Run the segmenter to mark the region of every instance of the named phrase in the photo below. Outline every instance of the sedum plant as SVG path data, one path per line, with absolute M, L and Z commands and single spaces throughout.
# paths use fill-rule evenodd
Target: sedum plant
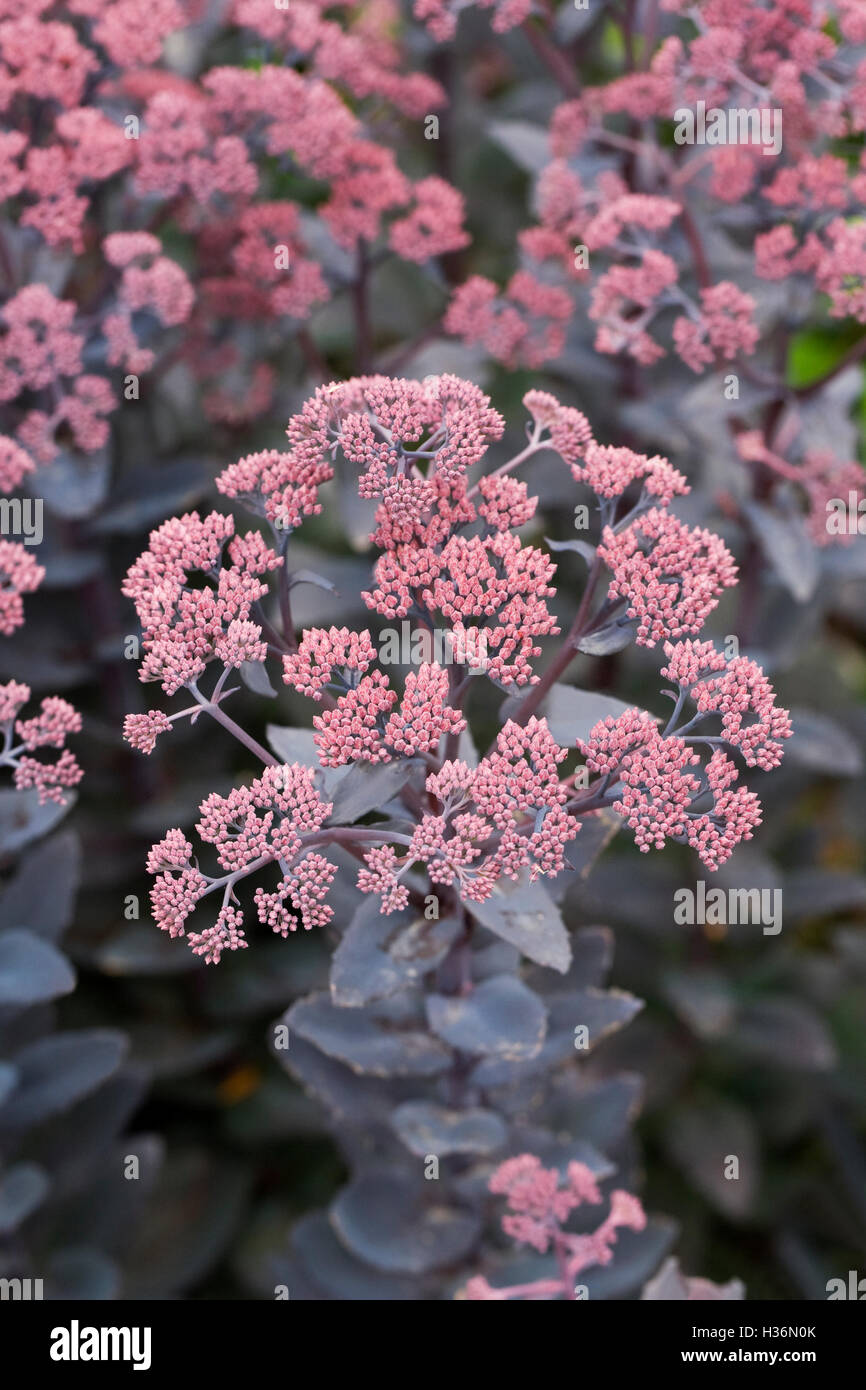
M 197 850 L 180 828 L 169 829 L 149 854 L 156 925 L 212 964 L 247 945 L 250 918 L 277 935 L 325 928 L 336 941 L 329 992 L 302 997 L 274 1030 L 274 1045 L 293 1071 L 332 1110 L 354 1174 L 331 1216 L 351 1259 L 429 1292 L 480 1248 L 490 1162 L 516 1152 L 580 1163 L 557 1136 L 556 1110 L 576 1105 L 583 1082 L 575 1059 L 634 1013 L 638 1001 L 597 990 L 610 960 L 597 933 L 571 941 L 550 891 L 560 875 L 593 858 L 621 820 L 642 851 L 684 842 L 714 871 L 761 822 L 759 799 L 740 780 L 740 766 L 774 769 L 791 725 L 758 665 L 695 640 L 724 590 L 736 583 L 736 563 L 720 537 L 680 521 L 672 507 L 689 485 L 667 460 L 597 443 L 585 415 L 539 390 L 526 394 L 527 443 L 516 455 L 490 467 L 505 422 L 473 384 L 445 374 L 420 381 L 370 377 L 321 387 L 288 424 L 289 449 L 248 455 L 219 475 L 218 489 L 253 513 L 259 524 L 241 532 L 229 513 L 185 514 L 157 528 L 123 584 L 142 621 L 142 678 L 186 703 L 127 716 L 126 739 L 145 754 L 181 720 L 212 719 L 262 765 L 257 776 L 201 802 Z M 294 630 L 291 599 L 297 584 L 326 582 L 292 566 L 292 535 L 323 503 L 321 491 L 338 466 L 355 469 L 360 497 L 375 503 L 372 577 L 363 597 L 377 627 Z M 519 535 L 536 508 L 521 470 L 544 451 L 558 456 L 578 496 L 594 498 L 597 542 L 573 542 L 589 567 L 578 611 L 564 634 L 553 610 L 555 562 Z M 576 690 L 560 680 L 579 651 L 617 651 L 630 642 L 663 651 L 668 717 Z M 269 689 L 269 672 L 317 706 L 311 734 L 273 727 L 264 748 L 227 710 L 238 679 Z M 471 704 L 483 684 L 504 695 L 497 733 L 482 754 L 472 740 Z M 350 922 L 342 921 L 328 899 L 354 859 L 361 904 Z M 402 676 L 392 669 L 396 622 L 406 640 Z M 613 1166 L 596 1151 L 585 1179 L 610 1177 Z M 630 1197 L 631 1228 L 647 1231 Z M 558 639 L 542 664 L 543 638 Z M 664 1253 L 651 1229 L 648 1250 Z M 602 1231 L 618 1225 L 615 1206 Z

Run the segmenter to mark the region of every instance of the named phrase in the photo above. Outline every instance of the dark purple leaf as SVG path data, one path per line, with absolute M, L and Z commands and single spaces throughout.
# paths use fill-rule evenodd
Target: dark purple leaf
M 431 1028 L 450 1045 L 462 1051 L 513 1060 L 531 1058 L 540 1051 L 546 1032 L 546 1011 L 539 998 L 520 981 L 512 976 L 502 974 L 483 981 L 466 996 L 430 995 L 427 1001 L 427 1013 Z
M 428 1191 L 424 1191 L 423 1181 L 412 1183 L 397 1171 L 365 1175 L 352 1181 L 340 1194 L 333 1205 L 331 1218 L 338 1236 L 348 1249 L 361 1259 L 384 1271 L 419 1275 L 455 1263 L 470 1253 L 480 1233 L 480 1219 L 468 1210 L 454 1206 L 439 1198 L 436 1182 L 430 1182 Z

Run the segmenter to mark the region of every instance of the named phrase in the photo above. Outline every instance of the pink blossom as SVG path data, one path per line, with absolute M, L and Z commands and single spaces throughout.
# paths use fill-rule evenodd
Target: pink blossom
M 480 478 L 478 486 L 483 500 L 478 506 L 478 512 L 491 527 L 498 531 L 516 529 L 527 523 L 535 514 L 538 499 L 528 497 L 527 483 L 512 477 L 497 477 L 493 474 Z
M 389 234 L 389 246 L 405 259 L 421 263 L 435 256 L 461 249 L 469 243 L 469 237 L 463 229 L 465 211 L 463 196 L 442 178 L 431 176 L 420 181 L 413 189 L 414 207 L 408 215 L 392 223 Z
M 427 663 L 408 673 L 399 710 L 391 714 L 384 729 L 384 741 L 396 755 L 409 757 L 421 752 L 433 752 L 443 734 L 457 733 L 466 728 L 466 721 L 459 711 L 448 704 L 449 678 L 447 670 L 434 663 Z
M 68 701 L 60 697 L 52 696 L 42 700 L 40 714 L 28 720 L 17 720 L 15 727 L 16 732 L 30 752 L 41 747 L 63 748 L 67 735 L 81 731 L 81 716 Z
M 273 449 L 248 455 L 223 470 L 216 479 L 217 489 L 228 497 L 241 499 L 253 510 L 263 515 L 283 531 L 290 531 L 299 527 L 305 517 L 320 513 L 319 487 L 333 476 L 333 468 L 324 458 L 314 462 L 297 452 L 283 452 Z
M 283 561 L 265 546 L 260 538 L 233 538 L 233 519 L 214 513 L 202 520 L 196 511 L 171 520 L 150 534 L 151 547 L 130 567 L 122 591 L 134 600 L 142 626 L 142 644 L 145 654 L 140 673 L 142 681 L 160 680 L 168 695 L 199 678 L 213 658 L 261 659 L 261 628 L 250 620 L 250 608 L 268 590 L 260 575 L 280 566 Z M 214 586 L 196 589 L 187 587 L 188 576 L 200 569 Z M 228 540 L 227 557 L 232 563 L 216 567 Z
M 207 964 L 217 964 L 223 952 L 244 949 L 248 946 L 242 927 L 243 916 L 240 910 L 229 905 L 224 905 L 221 909 L 215 923 L 201 932 L 191 932 L 187 939 L 191 949 L 195 955 L 203 956 Z
M 45 569 L 36 562 L 32 553 L 19 543 L 0 539 L 0 633 L 7 637 L 25 622 L 22 595 L 33 592 L 38 588 L 45 576 Z
M 12 439 L 6 436 L 0 436 L 0 492 L 12 492 L 20 486 L 24 478 L 35 470 L 35 465 L 29 455 Z
M 46 101 L 55 101 L 63 108 L 77 107 L 80 103 L 88 77 L 98 66 L 95 56 L 80 44 L 73 28 L 63 23 L 41 21 L 32 14 L 8 19 L 0 27 L 0 56 L 7 67 L 12 90 Z
M 177 0 L 149 0 L 147 7 L 143 9 L 133 0 L 71 0 L 70 8 L 78 13 L 87 15 L 95 20 L 93 31 L 95 39 L 104 46 L 113 61 L 126 66 L 153 63 L 160 59 L 164 37 L 185 24 L 185 16 Z
M 688 641 L 675 644 L 664 643 L 668 664 L 660 670 L 662 675 L 688 689 L 689 696 L 700 713 L 721 715 L 721 736 L 739 751 L 748 765 L 770 770 L 780 764 L 782 755 L 781 741 L 791 736 L 791 723 L 787 712 L 776 705 L 775 693 L 761 668 L 754 662 L 744 657 L 724 658 L 709 642 L 699 643 Z
M 8 301 L 0 313 L 2 332 L 0 339 L 0 400 L 11 400 L 27 387 L 37 390 L 63 377 L 77 376 L 81 370 L 81 350 L 85 339 L 71 329 L 76 311 L 74 302 L 57 300 L 46 285 L 34 284 L 22 289 Z
M 381 913 L 391 913 L 400 910 L 406 906 L 409 900 L 409 889 L 398 880 L 398 864 L 396 852 L 390 845 L 383 845 L 365 852 L 364 858 L 367 867 L 359 872 L 357 879 L 357 886 L 362 892 L 381 895 Z
M 722 539 L 703 528 L 690 529 L 676 518 L 655 507 L 618 533 L 606 526 L 598 553 L 614 573 L 609 592 L 628 601 L 628 617 L 638 620 L 637 642 L 650 647 L 664 638 L 698 632 L 717 603 L 720 592 L 736 582 L 737 567 Z
M 7 724 L 14 720 L 20 709 L 30 698 L 32 692 L 29 686 L 14 680 L 0 685 L 0 723 Z
M 206 879 L 197 869 L 185 868 L 176 874 L 166 871 L 159 874 L 150 892 L 151 911 L 156 924 L 173 938 L 185 935 L 185 922 L 194 909 L 206 888 Z
M 835 219 L 827 228 L 827 236 L 830 244 L 816 267 L 816 283 L 831 299 L 830 313 L 832 317 L 852 316 L 859 322 L 866 322 L 866 224 Z
M 306 630 L 296 651 L 283 657 L 283 677 L 285 682 L 304 694 L 318 700 L 329 683 L 336 668 L 342 670 L 344 678 L 350 673 L 364 674 L 376 657 L 376 651 L 371 642 L 369 631 L 365 629 L 359 633 L 352 632 L 347 628 L 338 629 L 332 626 L 329 630 L 317 629 Z
M 546 285 L 527 271 L 517 271 L 508 283 L 501 298 L 494 283 L 479 276 L 472 276 L 454 294 L 444 319 L 445 329 L 470 344 L 481 343 L 491 355 L 509 366 L 523 365 L 535 367 L 561 354 L 565 341 L 564 327 L 571 315 L 571 302 L 567 292 L 558 287 Z
M 685 362 L 696 371 L 720 358 L 724 360 L 732 360 L 741 352 L 748 355 L 754 351 L 760 333 L 753 319 L 755 302 L 751 296 L 742 292 L 731 282 L 723 281 L 708 289 L 701 290 L 701 314 L 695 322 L 681 317 L 675 321 L 673 331 L 675 346 Z
M 592 440 L 592 431 L 586 416 L 576 408 L 563 406 L 550 393 L 534 390 L 524 395 L 523 402 L 536 422 L 549 431 L 551 445 L 574 471 L 585 457 L 587 449 Z
M 77 785 L 83 777 L 83 771 L 67 748 L 54 763 L 46 763 L 40 760 L 25 756 L 18 757 L 14 773 L 14 784 L 17 790 L 37 789 L 40 805 L 49 801 L 64 806 L 67 800 L 66 791 Z
M 159 733 L 171 731 L 171 722 L 161 710 L 150 710 L 145 713 L 127 715 L 124 720 L 123 735 L 130 746 L 143 753 L 149 754 L 154 750 Z
M 574 1209 L 585 1203 L 599 1204 L 602 1198 L 591 1170 L 583 1163 L 569 1162 L 564 1183 L 556 1168 L 546 1169 L 535 1155 L 524 1154 L 501 1163 L 489 1179 L 489 1191 L 506 1197 L 506 1212 L 502 1218 L 502 1230 L 517 1243 L 530 1246 L 542 1254 L 554 1251 L 557 1257 L 557 1273 L 552 1277 L 503 1288 L 495 1288 L 482 1276 L 475 1276 L 466 1286 L 461 1296 L 473 1301 L 574 1298 L 574 1279 L 584 1268 L 610 1263 L 619 1228 L 642 1230 L 647 1218 L 639 1199 L 620 1189 L 611 1192 L 609 1214 L 597 1229 L 589 1235 L 574 1235 L 562 1229 Z
M 586 447 L 582 465 L 572 465 L 572 473 L 576 480 L 587 483 L 598 496 L 608 498 L 620 496 L 635 480 L 641 480 L 646 493 L 661 505 L 668 506 L 676 495 L 684 495 L 690 490 L 683 475 L 673 468 L 667 459 L 657 455 L 650 458 L 626 448 L 602 446 L 592 440 Z
M 389 677 L 377 670 L 362 677 L 358 684 L 339 699 L 334 707 L 314 717 L 315 741 L 322 765 L 335 767 L 360 758 L 370 762 L 389 761 L 391 756 L 383 741 L 384 723 L 398 697 L 397 692 L 390 688 Z

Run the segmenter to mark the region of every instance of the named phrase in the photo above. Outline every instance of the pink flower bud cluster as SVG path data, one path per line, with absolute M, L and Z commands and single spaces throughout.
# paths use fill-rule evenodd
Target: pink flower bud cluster
M 444 734 L 459 733 L 467 724 L 458 710 L 448 703 L 449 687 L 448 671 L 434 663 L 426 663 L 407 674 L 405 692 L 397 710 L 398 694 L 383 671 L 371 671 L 370 676 L 362 676 L 322 714 L 315 714 L 313 724 L 318 752 L 323 767 L 337 767 L 361 759 L 374 763 L 386 763 L 395 758 L 411 758 L 418 753 L 432 753 Z M 304 633 L 299 663 L 285 656 L 284 681 L 318 698 L 325 683 L 324 664 L 316 671 L 306 669 L 311 653 L 316 653 L 317 662 L 330 662 L 355 677 L 372 659 L 356 643 L 342 640 L 332 627 L 330 635 L 319 630 Z
M 28 454 L 12 439 L 6 436 L 0 436 L 0 491 L 6 493 L 15 491 L 21 484 L 26 476 L 35 471 L 35 464 Z
M 318 508 L 317 489 L 331 474 L 338 451 L 357 471 L 359 493 L 379 501 L 373 542 L 382 547 L 364 601 L 379 616 L 449 637 L 449 664 L 426 658 L 395 681 L 381 667 L 372 631 L 334 627 L 278 632 L 259 608 L 271 582 L 291 593 L 290 538 L 277 556 L 255 530 L 240 537 L 230 516 L 187 514 L 154 530 L 148 548 L 129 570 L 123 592 L 135 601 L 143 632 L 142 680 L 160 680 L 169 695 L 186 685 L 196 703 L 169 715 L 155 710 L 126 717 L 126 740 L 147 754 L 179 718 L 212 715 L 268 765 L 272 756 L 222 711 L 229 668 L 280 654 L 283 682 L 320 705 L 311 723 L 320 768 L 413 761 L 400 785 L 409 825 L 325 828 L 327 813 L 309 769 L 296 770 L 291 804 L 275 803 L 275 767 L 250 787 L 203 801 L 199 834 L 214 847 L 226 880 L 207 880 L 177 831 L 151 855 L 157 921 L 176 935 L 201 897 L 224 885 L 229 908 L 235 882 L 278 860 L 284 877 L 275 890 L 260 888 L 254 896 L 260 920 L 281 934 L 328 921 L 325 897 L 335 870 L 317 851 L 300 861 L 311 833 L 318 848 L 345 837 L 362 863 L 357 886 L 379 897 L 383 914 L 404 908 L 428 881 L 470 902 L 485 902 L 499 880 L 558 875 L 584 816 L 610 806 L 628 822 L 642 851 L 674 839 L 691 844 L 710 868 L 718 867 L 761 820 L 757 797 L 739 786 L 731 753 L 766 771 L 778 765 L 791 724 L 759 666 L 743 657 L 728 662 L 708 643 L 667 640 L 698 631 L 737 569 L 722 541 L 707 530 L 690 530 L 665 508 L 689 487 L 666 459 L 595 442 L 585 416 L 543 391 L 526 394 L 532 422 L 525 450 L 469 486 L 466 473 L 485 458 L 505 424 L 476 386 L 445 375 L 418 382 L 368 377 L 320 388 L 288 424 L 289 450 L 247 456 L 224 471 L 218 485 L 257 514 L 271 516 L 293 488 L 294 522 Z M 599 723 L 578 747 L 598 780 L 582 795 L 560 768 L 568 755 L 534 705 L 504 724 L 492 748 L 473 767 L 461 755 L 460 737 L 469 727 L 462 700 L 471 681 L 484 676 L 513 693 L 536 684 L 537 638 L 559 631 L 547 606 L 555 567 L 544 550 L 523 545 L 513 529 L 531 519 L 535 503 L 511 469 L 546 448 L 559 452 L 576 482 L 594 489 L 604 523 L 598 557 L 613 574 L 598 611 L 585 614 L 586 632 L 624 606 L 644 646 L 665 641 L 665 676 L 679 686 L 676 719 L 689 698 L 696 711 L 690 722 L 661 730 L 651 714 L 634 708 Z M 243 943 L 239 918 L 228 910 L 197 944 L 208 960 Z M 212 660 L 224 667 L 209 698 L 197 683 Z
M 305 631 L 296 651 L 283 657 L 283 674 L 285 682 L 303 694 L 317 700 L 321 700 L 322 692 L 331 683 L 334 670 L 340 671 L 344 685 L 349 686 L 352 675 L 363 675 L 378 656 L 367 629 L 355 634 L 347 628 L 338 629 L 332 626 L 329 630 L 315 629 Z
M 523 402 L 538 426 L 549 431 L 551 446 L 580 478 L 580 466 L 586 456 L 587 448 L 593 441 L 592 429 L 585 415 L 573 407 L 564 407 L 551 393 L 533 390 L 525 395 Z
M 214 512 L 203 519 L 195 512 L 168 521 L 150 535 L 150 546 L 130 568 L 122 592 L 134 601 L 142 628 L 142 644 L 145 654 L 140 671 L 141 681 L 159 680 L 168 695 L 198 680 L 211 660 L 218 659 L 230 667 L 264 659 L 267 649 L 260 625 L 250 618 L 252 608 L 268 590 L 262 577 L 282 565 L 282 558 L 266 547 L 259 532 L 234 537 L 234 519 Z M 189 584 L 192 573 L 200 571 L 208 582 L 200 589 Z
M 8 637 L 24 623 L 24 609 L 22 595 L 33 592 L 38 588 L 45 576 L 45 568 L 37 563 L 31 551 L 19 543 L 0 539 L 0 633 Z
M 581 826 L 564 808 L 569 795 L 559 779 L 558 766 L 568 754 L 551 736 L 546 720 L 531 717 L 524 728 L 509 720 L 498 736 L 494 750 L 471 769 L 465 762 L 448 760 L 426 778 L 426 791 L 442 805 L 439 813 L 423 814 L 402 857 L 390 847 L 372 849 L 365 856 L 368 868 L 358 876 L 361 890 L 381 895 L 383 913 L 405 906 L 410 896 L 405 880 L 415 862 L 423 862 L 433 883 L 456 886 L 467 901 L 486 901 L 500 876 L 516 880 L 525 869 L 533 879 L 542 874 L 556 875 L 565 866 L 564 850 Z
M 19 790 L 36 789 L 40 803 L 53 802 L 63 806 L 68 799 L 66 793 L 81 780 L 83 773 L 71 751 L 64 746 L 68 735 L 81 732 L 81 715 L 64 699 L 55 695 L 41 700 L 40 712 L 26 720 L 17 717 L 32 695 L 29 687 L 14 680 L 0 686 L 0 728 L 3 734 L 3 747 L 0 751 L 0 766 L 12 769 L 14 786 Z M 59 758 L 52 761 L 30 755 L 45 749 L 61 750 Z
M 563 288 L 547 284 L 528 271 L 520 270 L 513 275 L 500 296 L 493 281 L 478 275 L 473 276 L 455 291 L 444 319 L 444 328 L 468 344 L 481 344 L 488 354 L 510 367 L 536 367 L 560 354 L 565 346 L 565 327 L 573 311 L 570 297 Z
M 288 532 L 298 527 L 306 516 L 320 513 L 319 487 L 333 476 L 333 469 L 325 459 L 313 465 L 296 453 L 270 449 L 246 456 L 222 471 L 216 479 L 216 486 L 223 495 L 241 500 L 252 510 L 265 517 L 281 532 Z
M 549 583 L 555 568 L 545 553 L 523 544 L 505 528 L 529 521 L 535 509 L 524 485 L 513 479 L 490 477 L 478 484 L 481 500 L 476 508 L 467 491 L 466 472 L 483 459 L 489 442 L 500 437 L 505 424 L 478 388 L 453 376 L 437 376 L 421 382 L 384 378 L 362 378 L 320 389 L 288 426 L 292 458 L 318 479 L 339 450 L 349 464 L 360 470 L 359 491 L 363 497 L 380 499 L 373 541 L 385 549 L 374 568 L 374 587 L 362 594 L 369 609 L 392 621 L 420 611 L 431 626 L 449 630 L 455 652 L 471 653 L 483 646 L 486 673 L 505 686 L 533 681 L 531 660 L 541 652 L 534 639 L 558 630 L 545 602 L 554 592 Z M 351 730 L 336 718 L 320 717 L 330 739 L 337 730 L 368 757 L 376 746 L 375 725 L 388 711 L 391 694 L 382 682 L 367 677 L 341 707 L 344 714 L 352 707 Z M 455 533 L 480 517 L 487 523 L 487 534 L 468 536 Z
M 483 457 L 488 443 L 501 437 L 505 423 L 478 387 L 453 375 L 431 376 L 422 382 L 378 376 L 357 378 L 320 387 L 290 422 L 287 431 L 291 447 L 304 464 L 316 468 L 339 452 L 360 471 L 359 491 L 364 498 L 384 498 L 389 511 L 398 507 L 401 492 L 409 491 L 411 510 L 419 510 L 419 500 L 432 500 L 434 493 L 412 486 L 424 480 L 410 474 L 414 454 L 419 462 L 429 462 L 428 472 L 452 484 Z
M 401 545 L 381 556 L 374 569 L 375 588 L 362 594 L 369 608 L 389 619 L 404 618 L 416 607 L 431 614 L 435 622 L 448 625 L 470 651 L 469 629 L 483 630 L 486 637 L 486 670 L 489 677 L 505 686 L 533 683 L 536 679 L 530 663 L 542 651 L 533 639 L 560 631 L 545 601 L 555 593 L 549 582 L 556 568 L 544 552 L 521 544 L 519 538 L 503 531 L 486 538 L 452 536 L 438 552 L 432 548 Z
M 75 331 L 76 303 L 57 299 L 46 286 L 35 283 L 16 292 L 0 311 L 0 401 L 13 402 L 25 393 L 50 393 L 52 409 L 23 408 L 18 411 L 17 442 L 40 462 L 50 461 L 58 452 L 54 437 L 61 425 L 67 426 L 78 448 L 87 453 L 102 448 L 108 437 L 106 418 L 117 402 L 105 377 L 82 372 L 83 335 Z
M 273 365 L 258 358 L 278 340 L 273 324 L 300 325 L 344 283 L 326 244 L 334 241 L 354 254 L 376 242 L 380 251 L 418 264 L 468 245 L 462 194 L 435 173 L 411 180 L 379 135 L 397 111 L 416 121 L 445 105 L 445 92 L 434 79 L 411 71 L 395 35 L 393 6 L 386 1 L 359 19 L 351 0 L 324 11 L 314 2 L 278 7 L 270 0 L 234 0 L 217 18 L 232 29 L 234 60 L 181 77 L 165 41 L 174 35 L 178 52 L 202 52 L 200 15 L 179 0 L 156 0 L 143 8 L 132 0 L 61 0 L 51 5 L 32 3 L 0 10 L 0 110 L 10 127 L 0 137 L 0 198 L 12 220 L 55 250 L 83 258 L 101 246 L 104 263 L 69 281 L 79 305 L 57 300 L 47 285 L 30 285 L 20 306 L 41 309 L 33 343 L 8 341 L 0 319 L 0 400 L 51 388 L 50 399 L 27 403 L 29 417 L 15 437 L 42 463 L 55 457 L 54 436 L 65 425 L 82 453 L 102 449 L 108 438 L 107 418 L 120 404 L 110 371 L 142 375 L 175 350 L 164 330 L 187 324 L 179 354 L 200 385 L 202 405 L 213 418 L 239 425 L 270 407 L 278 380 Z M 48 375 L 32 370 L 36 344 L 49 354 L 74 316 L 81 329 L 75 348 Z M 226 329 L 239 319 L 259 327 L 258 334 L 232 340 Z M 164 252 L 164 227 L 185 242 L 177 260 Z M 313 179 L 326 185 L 313 201 L 301 185 Z M 294 191 L 275 200 L 274 173 Z M 9 304 L 17 306 L 15 277 L 25 272 L 15 263 Z M 95 365 L 83 377 L 81 360 Z
M 666 638 L 699 632 L 724 589 L 736 583 L 737 567 L 729 551 L 719 537 L 705 529 L 691 529 L 671 515 L 655 507 L 619 533 L 606 526 L 598 553 L 614 574 L 609 593 L 628 601 L 628 617 L 638 621 L 636 641 L 649 647 Z
M 556 1168 L 546 1169 L 535 1155 L 525 1154 L 504 1161 L 490 1177 L 488 1187 L 492 1194 L 506 1196 L 506 1213 L 502 1218 L 503 1232 L 520 1245 L 528 1245 L 543 1255 L 551 1251 L 558 1257 L 555 1275 L 526 1284 L 495 1288 L 483 1275 L 472 1278 L 459 1296 L 474 1301 L 575 1299 L 574 1282 L 583 1269 L 612 1262 L 619 1229 L 644 1230 L 647 1218 L 639 1199 L 619 1188 L 611 1193 L 608 1217 L 590 1234 L 572 1234 L 563 1229 L 573 1211 L 584 1204 L 600 1205 L 603 1196 L 589 1166 L 574 1160 L 568 1164 L 563 1178 Z
M 227 872 L 221 877 L 209 878 L 192 862 L 193 848 L 180 829 L 173 829 L 150 850 L 147 868 L 157 878 L 150 895 L 154 921 L 174 938 L 186 935 L 191 949 L 208 963 L 217 963 L 223 952 L 246 948 L 242 910 L 236 906 L 235 883 L 254 871 L 275 865 L 281 875 L 275 893 L 258 888 L 253 897 L 258 920 L 283 937 L 300 923 L 306 930 L 327 924 L 333 913 L 324 900 L 336 870 L 321 854 L 306 851 L 305 840 L 319 830 L 333 808 L 318 795 L 312 770 L 299 764 L 270 767 L 249 785 L 233 789 L 228 796 L 210 795 L 200 806 L 201 819 L 196 828 L 202 841 L 215 847 L 218 865 Z M 215 923 L 201 932 L 186 932 L 186 922 L 202 899 L 221 889 L 224 898 Z M 294 910 L 294 916 L 285 905 L 288 901 Z
M 136 374 L 148 371 L 154 365 L 155 355 L 151 350 L 141 347 L 132 320 L 133 315 L 147 310 L 164 327 L 178 326 L 190 317 L 194 296 L 192 286 L 181 267 L 163 255 L 160 240 L 148 233 L 114 233 L 104 240 L 104 255 L 110 264 L 123 270 L 119 288 L 117 309 L 104 317 L 103 328 L 108 346 L 107 361 L 110 366 L 121 366 Z
M 276 7 L 271 0 L 234 0 L 233 15 L 236 22 L 269 40 L 279 54 L 300 53 L 321 77 L 345 88 L 357 98 L 382 97 L 406 115 L 419 117 L 442 103 L 442 90 L 432 78 L 404 71 L 404 54 L 394 41 L 395 11 L 391 5 L 383 5 L 348 32 L 333 18 L 323 19 L 322 10 L 336 11 L 340 6 L 311 5 Z
M 666 838 L 688 842 L 710 870 L 725 862 L 741 840 L 748 840 L 761 821 L 760 804 L 756 795 L 737 785 L 738 769 L 724 748 L 738 752 L 746 764 L 770 770 L 781 762 L 783 741 L 792 735 L 789 714 L 775 704 L 775 695 L 762 670 L 751 660 L 740 657 L 727 659 L 708 642 L 664 643 L 668 661 L 660 674 L 678 686 L 677 715 L 687 697 L 698 711 L 686 724 L 661 730 L 648 712 L 631 709 L 597 723 L 579 746 L 590 769 L 603 777 L 605 788 L 612 786 L 610 805 L 627 821 L 642 852 L 663 847 Z M 697 729 L 709 716 L 717 716 L 712 732 Z M 698 755 L 701 746 L 712 750 L 705 764 Z
M 782 756 L 782 741 L 791 736 L 792 730 L 789 714 L 775 704 L 775 693 L 761 668 L 753 661 L 744 657 L 727 658 L 716 650 L 711 642 L 664 643 L 668 664 L 660 670 L 662 675 L 685 690 L 701 715 L 718 714 L 721 718 L 721 733 L 724 740 L 738 751 L 749 766 L 757 766 L 767 771 L 779 766 Z
M 413 9 L 415 17 L 423 23 L 433 38 L 440 42 L 450 40 L 456 36 L 459 14 L 464 10 L 472 7 L 476 0 L 414 0 Z M 532 11 L 531 0 L 477 0 L 480 9 L 492 10 L 491 26 L 495 33 L 505 33 L 523 23 Z
M 756 298 L 740 275 L 717 277 L 707 245 L 712 218 L 731 204 L 743 204 L 759 277 L 778 281 L 795 275 L 803 288 L 828 295 L 830 316 L 866 322 L 866 232 L 860 218 L 866 187 L 866 154 L 859 150 L 866 124 L 866 74 L 859 3 L 791 6 L 783 1 L 663 3 L 666 14 L 642 40 L 647 46 L 637 67 L 629 53 L 629 70 L 558 105 L 548 130 L 552 159 L 538 174 L 534 203 L 539 221 L 519 234 L 522 263 L 516 276 L 547 277 L 547 293 L 562 287 L 597 324 L 596 350 L 652 366 L 672 349 L 694 373 L 750 357 L 760 344 Z M 510 365 L 520 357 L 519 316 L 501 307 L 495 324 L 492 306 L 501 305 L 496 284 L 473 276 L 456 290 L 445 324 L 467 341 L 483 342 L 489 354 Z M 418 0 L 415 11 L 441 40 L 453 37 L 458 8 L 437 0 Z M 712 127 L 678 134 L 672 148 L 664 127 L 685 113 L 697 123 L 699 107 Z M 556 333 L 535 339 L 530 366 L 562 353 L 563 339 Z M 572 75 L 560 71 L 554 52 L 548 65 L 568 90 Z
M 465 206 L 462 194 L 444 180 L 436 176 L 430 176 L 420 181 L 413 190 L 414 205 L 409 213 L 393 222 L 389 234 L 389 245 L 401 258 L 421 264 L 438 255 L 456 251 L 469 244 L 470 238 L 463 228 Z
M 132 748 L 145 754 L 153 753 L 159 734 L 170 731 L 172 726 L 171 719 L 161 710 L 151 710 L 144 713 L 130 714 L 125 717 L 123 727 L 123 736 Z

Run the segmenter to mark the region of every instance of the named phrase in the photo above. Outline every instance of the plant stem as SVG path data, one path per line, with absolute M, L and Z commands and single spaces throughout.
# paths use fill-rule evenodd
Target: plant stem
M 548 69 L 566 96 L 577 99 L 581 93 L 581 88 L 576 76 L 569 63 L 536 19 L 526 19 L 521 26 L 536 54 Z
M 583 635 L 592 601 L 602 570 L 602 561 L 596 556 L 590 569 L 586 586 L 580 607 L 559 653 L 539 681 L 531 690 L 511 717 L 514 722 L 523 726 L 536 711 L 553 685 L 567 668 L 574 657 L 579 640 Z
M 191 682 L 188 687 L 203 711 L 209 714 L 260 760 L 267 766 L 277 767 L 281 765 L 279 760 L 270 753 L 218 706 L 213 703 L 199 691 L 195 682 Z

